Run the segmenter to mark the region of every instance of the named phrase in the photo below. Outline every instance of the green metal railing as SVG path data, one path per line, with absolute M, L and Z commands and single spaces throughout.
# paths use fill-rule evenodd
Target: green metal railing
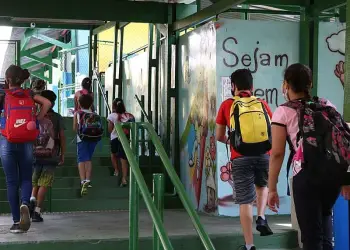
M 150 123 L 140 122 L 142 123 L 126 123 L 124 124 L 116 123 L 115 128 L 125 152 L 130 165 L 130 190 L 129 213 L 129 239 L 129 250 L 134 250 L 138 249 L 138 236 L 139 192 L 141 194 L 153 221 L 154 229 L 154 237 L 153 250 L 160 249 L 160 245 L 165 250 L 172 250 L 173 248 L 163 224 L 164 190 L 164 179 L 163 174 L 154 174 L 153 179 L 153 200 L 139 167 L 138 156 L 138 133 L 139 129 L 146 129 L 161 159 L 165 169 L 177 192 L 181 201 L 191 220 L 201 240 L 203 245 L 206 250 L 215 250 L 215 249 L 208 235 L 200 222 L 199 217 L 186 193 L 185 189 L 171 163 L 154 129 Z M 122 127 L 127 127 L 131 128 L 131 145 L 124 132 Z

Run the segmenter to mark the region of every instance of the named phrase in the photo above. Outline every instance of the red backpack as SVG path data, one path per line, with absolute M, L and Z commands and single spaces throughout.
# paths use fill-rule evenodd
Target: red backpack
M 123 114 L 119 114 L 118 117 L 118 122 L 121 123 L 131 123 L 135 122 L 135 117 L 130 113 L 126 112 Z M 127 137 L 130 138 L 130 128 L 123 128 L 123 130 Z
M 28 130 L 28 123 L 34 122 L 35 126 L 37 121 L 36 116 L 36 106 L 31 94 L 31 90 L 27 89 L 17 89 L 15 90 L 5 90 L 4 110 L 2 115 L 5 121 L 5 124 L 3 124 L 1 132 L 4 137 L 11 143 L 19 143 L 34 142 L 39 134 L 39 130 L 36 125 L 33 129 Z

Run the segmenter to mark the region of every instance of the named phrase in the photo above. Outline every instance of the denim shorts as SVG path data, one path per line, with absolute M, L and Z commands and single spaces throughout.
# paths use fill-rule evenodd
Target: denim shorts
M 89 161 L 91 161 L 91 160 L 97 144 L 99 142 L 97 142 L 82 141 L 77 143 L 77 157 L 78 163 Z
M 255 186 L 260 187 L 267 187 L 268 178 L 269 160 L 269 155 L 263 155 L 261 156 L 253 156 L 245 157 L 247 156 L 237 158 L 232 161 L 232 175 L 234 183 L 236 194 L 236 202 L 239 204 L 249 204 L 253 203 L 256 198 Z

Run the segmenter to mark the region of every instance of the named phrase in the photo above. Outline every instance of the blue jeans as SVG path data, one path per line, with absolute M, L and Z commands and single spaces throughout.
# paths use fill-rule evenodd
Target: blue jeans
M 7 194 L 10 205 L 12 216 L 15 223 L 20 221 L 20 212 L 19 189 L 21 189 L 21 203 L 29 205 L 32 189 L 32 177 L 33 155 L 33 143 L 12 143 L 8 142 L 6 138 L 2 137 L 0 140 L 0 148 L 1 160 L 3 168 L 5 173 L 7 186 Z

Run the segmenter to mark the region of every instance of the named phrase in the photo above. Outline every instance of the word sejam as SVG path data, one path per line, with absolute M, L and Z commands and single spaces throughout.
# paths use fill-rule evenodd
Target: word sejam
M 245 67 L 249 68 L 252 73 L 256 73 L 259 69 L 259 67 L 264 66 L 270 66 L 281 67 L 288 68 L 288 55 L 286 54 L 272 55 L 268 53 L 261 53 L 259 47 L 256 47 L 252 55 L 246 53 L 242 55 L 237 54 L 233 48 L 232 50 L 232 41 L 234 44 L 238 44 L 238 40 L 233 37 L 228 37 L 223 41 L 222 46 L 223 51 L 228 55 L 223 57 L 223 62 L 226 67 L 231 67 L 231 68 L 235 67 L 240 63 Z M 257 41 L 257 45 L 259 45 L 259 41 Z

